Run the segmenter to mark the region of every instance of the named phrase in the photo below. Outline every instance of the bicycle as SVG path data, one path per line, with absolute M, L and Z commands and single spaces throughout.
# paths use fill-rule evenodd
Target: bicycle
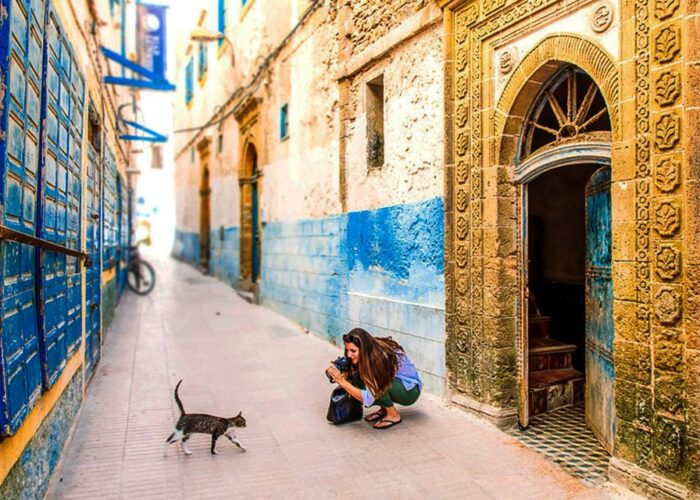
M 151 264 L 140 258 L 138 247 L 140 242 L 136 242 L 138 243 L 130 248 L 130 258 L 127 273 L 127 285 L 130 290 L 139 295 L 144 296 L 150 293 L 153 289 L 155 285 L 156 279 L 155 271 Z

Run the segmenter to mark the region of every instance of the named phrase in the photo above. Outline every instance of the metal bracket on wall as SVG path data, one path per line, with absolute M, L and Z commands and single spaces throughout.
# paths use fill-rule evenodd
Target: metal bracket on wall
M 163 143 L 167 142 L 167 136 L 160 134 L 145 126 L 133 121 L 122 118 L 121 121 L 127 125 L 132 127 L 137 130 L 144 132 L 144 135 L 128 134 L 119 135 L 121 140 L 132 141 L 140 140 L 158 143 Z
M 91 266 L 91 260 L 88 254 L 39 238 L 25 234 L 2 225 L 0 225 L 0 240 L 9 240 L 34 246 L 44 250 L 52 251 L 76 257 L 82 260 L 84 260 L 87 267 Z
M 143 78 L 143 79 L 109 76 L 105 76 L 103 81 L 107 84 L 129 86 L 160 91 L 174 91 L 176 87 L 166 79 L 121 55 L 105 47 L 100 47 L 104 57 L 111 60 L 125 68 L 130 70 Z

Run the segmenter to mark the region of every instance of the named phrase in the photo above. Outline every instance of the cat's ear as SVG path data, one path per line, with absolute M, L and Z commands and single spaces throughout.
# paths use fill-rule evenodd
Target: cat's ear
M 238 415 L 235 417 L 238 418 L 242 416 L 242 411 L 240 411 Z

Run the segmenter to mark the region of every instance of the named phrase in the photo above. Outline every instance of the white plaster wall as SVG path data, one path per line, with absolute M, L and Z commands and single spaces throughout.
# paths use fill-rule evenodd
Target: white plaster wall
M 211 229 L 214 230 L 222 226 L 225 228 L 236 227 L 240 226 L 240 192 L 237 177 L 228 175 L 214 178 L 211 183 L 211 196 L 210 200 L 211 206 Z
M 200 202 L 198 188 L 193 185 L 176 187 L 175 191 L 176 207 L 176 226 L 178 230 L 185 232 L 199 233 Z
M 325 147 L 321 147 L 308 151 L 304 155 L 288 158 L 264 167 L 263 188 L 261 199 L 262 209 L 262 220 L 270 222 L 324 217 L 339 212 L 338 192 L 337 187 L 339 183 L 337 163 L 338 142 L 334 141 Z
M 354 78 L 350 105 L 354 107 L 354 118 L 348 126 L 348 137 L 345 161 L 347 170 L 348 194 L 348 211 L 362 210 L 426 200 L 443 194 L 443 142 L 444 136 L 443 45 L 441 24 L 437 24 L 392 50 L 386 58 Z M 385 141 L 384 166 L 380 169 L 368 170 L 366 158 L 366 127 L 365 94 L 366 83 L 384 71 L 384 137 Z
M 594 2 L 578 10 L 527 33 L 511 41 L 494 51 L 492 68 L 494 72 L 495 86 L 495 99 L 497 103 L 505 86 L 512 75 L 513 71 L 506 74 L 501 73 L 499 63 L 501 54 L 507 50 L 513 50 L 517 55 L 517 61 L 512 68 L 516 68 L 519 62 L 541 41 L 547 36 L 555 34 L 577 34 L 589 40 L 593 40 L 602 46 L 614 60 L 620 60 L 620 33 L 619 6 L 608 3 L 613 9 L 613 19 L 609 28 L 604 33 L 597 33 L 591 27 L 591 17 L 593 13 L 603 2 Z
M 274 221 L 317 218 L 340 212 L 339 191 L 338 125 L 338 86 L 333 69 L 336 63 L 335 23 L 320 23 L 325 19 L 322 12 L 299 36 L 299 41 L 284 54 L 275 66 L 266 99 L 263 103 L 263 133 L 266 139 L 268 164 L 261 167 L 264 174 L 261 197 L 262 217 L 265 221 Z M 289 107 L 289 137 L 284 140 L 279 137 L 280 107 L 286 103 Z

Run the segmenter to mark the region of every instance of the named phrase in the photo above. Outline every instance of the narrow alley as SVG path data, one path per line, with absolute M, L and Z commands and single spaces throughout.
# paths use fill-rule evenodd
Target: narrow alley
M 166 260 L 157 263 L 158 285 L 149 297 L 127 294 L 119 308 L 77 424 L 50 487 L 47 498 L 381 498 L 604 498 L 606 493 L 585 485 L 490 425 L 460 411 L 446 408 L 438 399 L 424 395 L 415 407 L 403 409 L 404 424 L 386 432 L 378 432 L 362 421 L 338 427 L 326 423 L 325 414 L 331 387 L 323 373 L 326 363 L 338 354 L 336 347 L 303 332 L 295 324 L 266 308 L 248 304 L 226 285 L 176 261 Z M 193 455 L 186 458 L 179 445 L 163 445 L 178 416 L 172 390 L 179 378 L 184 380 L 180 392 L 186 410 L 232 416 L 242 410 L 248 425 L 237 434 L 248 450 L 246 454 L 221 438 L 217 456 L 210 455 L 208 435 L 196 435 L 190 440 Z

